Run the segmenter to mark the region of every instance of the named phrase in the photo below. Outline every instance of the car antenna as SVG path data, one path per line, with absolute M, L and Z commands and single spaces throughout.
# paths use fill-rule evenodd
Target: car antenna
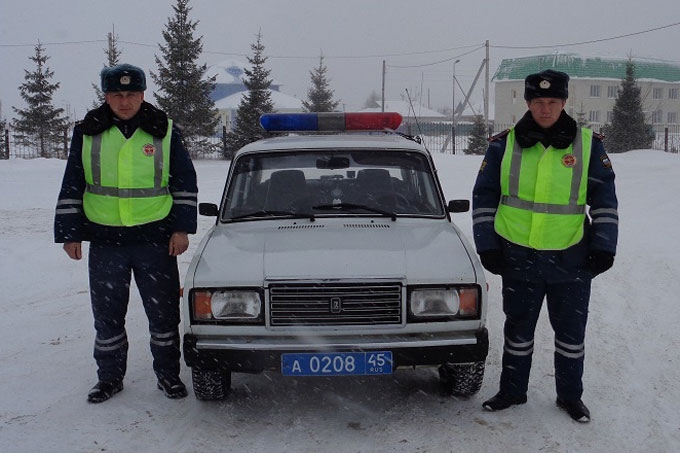
M 422 131 L 419 124 L 416 112 L 413 105 L 412 100 L 408 91 L 408 89 L 405 89 L 407 97 L 409 102 L 410 108 L 413 113 L 416 124 L 418 131 L 418 135 L 421 136 L 423 135 Z M 416 141 L 423 144 L 427 150 L 427 147 L 424 142 L 423 143 L 419 136 Z

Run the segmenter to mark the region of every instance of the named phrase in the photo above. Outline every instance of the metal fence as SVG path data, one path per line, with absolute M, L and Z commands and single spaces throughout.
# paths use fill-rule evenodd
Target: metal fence
M 453 131 L 450 121 L 431 123 L 407 124 L 400 127 L 399 131 L 406 134 L 420 136 L 427 147 L 433 153 L 462 154 L 466 152 L 472 128 L 472 123 L 458 123 Z M 224 159 L 226 129 L 214 136 L 195 140 L 189 148 L 193 159 L 205 160 L 210 159 Z M 0 139 L 0 159 L 21 158 L 28 159 L 42 157 L 39 149 L 20 144 L 13 134 L 10 128 L 3 130 Z M 653 126 L 656 137 L 652 145 L 653 149 L 663 150 L 667 152 L 676 153 L 680 152 L 680 124 L 659 124 Z M 70 127 L 63 134 L 64 138 L 51 157 L 61 158 L 65 159 L 67 155 L 72 131 Z M 507 124 L 495 124 L 488 129 L 491 136 L 512 126 Z M 588 125 L 596 132 L 602 128 L 601 124 Z

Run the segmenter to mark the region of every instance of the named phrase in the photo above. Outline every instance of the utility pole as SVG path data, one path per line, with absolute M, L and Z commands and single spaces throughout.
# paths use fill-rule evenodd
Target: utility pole
M 486 40 L 485 45 L 486 49 L 485 66 L 485 80 L 484 103 L 484 119 L 487 130 L 489 129 L 489 67 L 489 40 Z M 492 135 L 490 130 L 488 135 Z
M 383 60 L 382 65 L 382 99 L 381 110 L 384 114 L 385 108 L 385 84 L 386 68 L 386 64 L 385 60 Z
M 461 59 L 456 59 L 453 63 L 453 75 L 452 80 L 453 78 L 452 103 L 452 125 L 451 129 L 452 145 L 452 154 L 456 154 L 455 132 L 456 114 L 455 94 L 456 84 L 456 65 Z

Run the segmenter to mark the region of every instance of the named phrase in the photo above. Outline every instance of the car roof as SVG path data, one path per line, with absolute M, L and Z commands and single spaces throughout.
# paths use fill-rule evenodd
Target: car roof
M 311 134 L 289 135 L 262 139 L 244 146 L 237 152 L 235 157 L 240 155 L 254 152 L 271 151 L 312 150 L 327 149 L 365 149 L 388 150 L 400 150 L 425 154 L 429 156 L 427 149 L 420 143 L 395 133 L 343 133 L 339 134 Z

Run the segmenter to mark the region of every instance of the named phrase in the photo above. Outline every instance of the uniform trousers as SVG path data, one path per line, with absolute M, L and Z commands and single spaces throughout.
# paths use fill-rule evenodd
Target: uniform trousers
M 179 306 L 179 275 L 176 257 L 168 255 L 168 245 L 104 245 L 95 243 L 90 245 L 88 262 L 91 303 L 96 334 L 94 349 L 94 357 L 98 367 L 98 377 L 100 381 L 111 381 L 122 380 L 126 372 L 128 344 L 125 323 L 130 292 L 131 274 L 134 276 L 148 320 L 150 336 L 150 348 L 153 358 L 153 369 L 158 378 L 179 376 L 180 369 L 179 326 L 180 319 Z
M 515 396 L 525 395 L 527 391 L 534 347 L 534 334 L 544 298 L 547 302 L 548 314 L 554 333 L 554 360 L 556 392 L 559 397 L 565 400 L 580 400 L 583 390 L 582 380 L 585 351 L 585 335 L 592 278 L 583 271 L 583 277 L 565 279 L 554 262 L 543 262 L 539 259 L 532 271 L 523 273 L 521 277 L 517 275 L 503 275 L 503 308 L 506 318 L 504 326 L 504 345 L 500 389 L 502 393 Z

